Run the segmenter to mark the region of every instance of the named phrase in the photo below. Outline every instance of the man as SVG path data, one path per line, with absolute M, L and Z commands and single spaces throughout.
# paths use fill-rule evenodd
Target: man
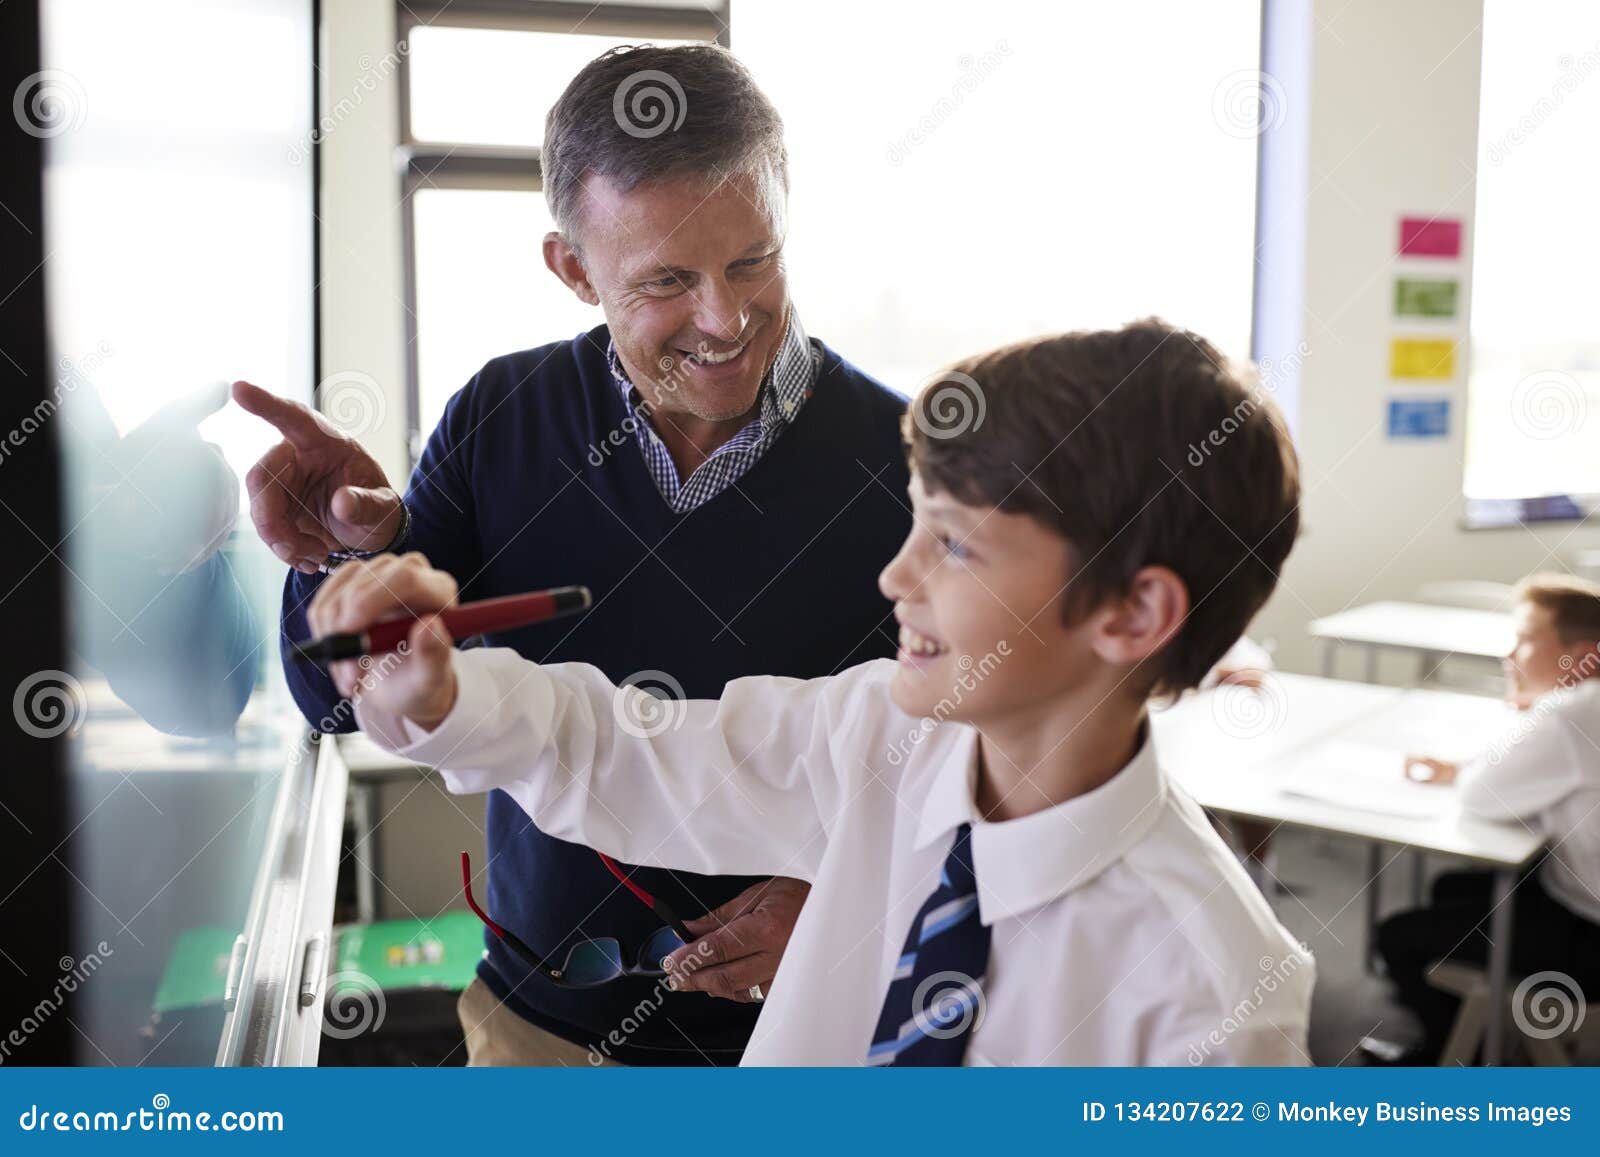
M 306 635 L 304 610 L 329 568 L 356 552 L 418 551 L 457 580 L 464 601 L 575 582 L 591 587 L 596 604 L 584 617 L 490 636 L 537 662 L 583 661 L 668 698 L 717 696 L 728 679 L 756 673 L 816 677 L 895 650 L 889 607 L 875 581 L 911 522 L 903 498 L 908 479 L 897 428 L 904 403 L 805 332 L 789 298 L 783 256 L 788 168 L 779 116 L 737 60 L 716 46 L 616 49 L 584 67 L 549 113 L 542 158 L 545 191 L 558 230 L 544 239 L 545 264 L 583 301 L 601 306 L 607 323 L 573 340 L 493 359 L 448 404 L 401 502 L 371 458 L 314 413 L 241 382 L 235 398 L 285 434 L 246 478 L 258 531 L 291 567 L 282 607 L 285 640 Z M 673 993 L 657 979 L 629 977 L 590 990 L 563 989 L 532 972 L 495 937 L 460 1006 L 471 1064 L 735 1064 L 809 888 L 798 879 L 711 878 L 633 869 L 632 879 L 688 916 L 701 966 Z M 503 792 L 488 800 L 489 913 L 543 956 L 560 962 L 584 938 L 614 937 L 631 951 L 662 922 L 619 885 L 592 851 L 545 836 Z M 354 718 L 325 674 L 289 660 L 289 682 L 306 717 L 351 729 Z M 680 718 L 669 701 L 657 712 L 617 721 L 635 729 L 671 727 Z M 660 121 L 634 98 L 646 84 L 669 102 Z

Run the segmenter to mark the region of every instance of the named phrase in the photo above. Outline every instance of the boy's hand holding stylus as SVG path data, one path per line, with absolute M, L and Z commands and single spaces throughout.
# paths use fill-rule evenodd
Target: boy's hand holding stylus
M 344 563 L 319 587 L 306 616 L 313 636 L 360 631 L 380 621 L 408 614 L 420 616 L 400 652 L 332 663 L 328 669 L 339 691 L 348 698 L 412 720 L 418 726 L 431 731 L 449 714 L 456 698 L 456 680 L 450 658 L 454 640 L 436 613 L 456 604 L 459 589 L 453 576 L 432 567 L 421 553 L 413 552 Z

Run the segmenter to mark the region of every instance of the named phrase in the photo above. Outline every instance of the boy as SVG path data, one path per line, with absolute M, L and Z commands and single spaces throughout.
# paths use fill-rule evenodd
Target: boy
M 380 679 L 333 672 L 375 742 L 442 770 L 452 792 L 506 789 L 544 830 L 633 862 L 704 872 L 801 876 L 814 884 L 744 1059 L 751 1064 L 1304 1064 L 1313 969 L 1195 805 L 1164 778 L 1147 735 L 1146 699 L 1196 685 L 1266 601 L 1298 529 L 1297 461 L 1274 408 L 1246 390 L 1203 339 L 1151 319 L 1117 331 L 1078 333 L 1022 343 L 960 363 L 916 399 L 907 418 L 915 527 L 879 582 L 897 609 L 899 655 L 810 681 L 773 677 L 730 681 L 721 700 L 657 703 L 581 664 L 539 667 L 502 648 L 454 652 L 438 618 L 424 614 L 411 632 L 409 654 Z M 338 569 L 309 612 L 314 633 L 356 629 L 400 611 L 435 612 L 455 598 L 455 580 L 411 555 Z M 667 970 L 713 968 L 731 992 L 751 982 L 721 960 L 693 960 L 693 945 L 667 958 Z M 794 607 L 797 625 L 828 607 L 822 590 L 814 607 Z
M 1458 783 L 1462 810 L 1484 818 L 1520 822 L 1548 837 L 1549 847 L 1536 872 L 1524 877 L 1514 892 L 1513 972 L 1561 972 L 1592 999 L 1600 995 L 1600 797 L 1600 635 L 1600 585 L 1563 574 L 1535 574 L 1520 583 L 1516 594 L 1514 647 L 1503 663 L 1508 701 L 1525 714 L 1508 734 L 1465 766 L 1423 756 L 1407 757 L 1405 774 L 1436 785 Z M 1487 957 L 1492 874 L 1481 870 L 1443 873 L 1434 883 L 1431 907 L 1398 914 L 1379 927 L 1379 947 L 1401 998 L 1423 1020 L 1424 1040 L 1405 1060 L 1433 1064 L 1449 1034 L 1458 999 L 1427 985 L 1426 972 L 1434 962 L 1448 958 L 1481 964 Z

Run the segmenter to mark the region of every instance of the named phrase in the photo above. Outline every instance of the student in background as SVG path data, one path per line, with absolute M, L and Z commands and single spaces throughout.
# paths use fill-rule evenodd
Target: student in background
M 1515 645 L 1503 664 L 1508 698 L 1523 715 L 1509 733 L 1465 766 L 1421 755 L 1406 758 L 1406 775 L 1437 785 L 1458 784 L 1463 810 L 1484 818 L 1522 823 L 1544 835 L 1549 845 L 1536 869 L 1521 879 L 1514 894 L 1513 972 L 1525 974 L 1551 970 L 1565 973 L 1592 999 L 1600 996 L 1600 679 L 1600 585 L 1562 574 L 1536 574 L 1517 587 Z M 1491 874 L 1483 870 L 1445 873 L 1434 882 L 1431 906 L 1393 916 L 1378 929 L 1378 946 L 1402 1000 L 1421 1016 L 1426 1038 L 1408 1060 L 1431 1064 L 1448 1036 L 1458 999 L 1426 984 L 1427 967 L 1444 958 L 1480 963 L 1488 959 Z
M 407 655 L 377 680 L 339 663 L 332 675 L 374 742 L 441 769 L 452 792 L 505 789 L 543 830 L 629 860 L 701 872 L 791 873 L 814 884 L 744 1059 L 753 1064 L 1304 1064 L 1313 967 L 1193 802 L 1164 776 L 1148 732 L 1147 699 L 1196 685 L 1268 598 L 1298 529 L 1297 460 L 1270 400 L 1248 392 L 1207 342 L 1150 320 L 1121 329 L 1029 341 L 960 363 L 914 402 L 908 420 L 914 529 L 879 579 L 900 624 L 899 655 L 810 681 L 759 676 L 731 681 L 720 699 L 671 704 L 665 726 L 628 727 L 629 695 L 588 664 L 535 665 L 507 648 L 454 652 L 434 612 L 455 600 L 456 583 L 416 554 L 342 566 L 318 591 L 308 618 L 316 634 L 359 629 L 399 611 L 421 613 Z M 1219 428 L 1229 436 L 1201 467 L 1185 461 L 1184 446 Z M 692 945 L 667 958 L 668 976 L 700 963 Z

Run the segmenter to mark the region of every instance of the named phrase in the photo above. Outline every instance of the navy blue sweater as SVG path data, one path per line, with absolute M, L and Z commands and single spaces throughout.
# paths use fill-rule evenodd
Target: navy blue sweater
M 567 584 L 590 586 L 596 603 L 584 616 L 493 635 L 484 640 L 542 662 L 581 661 L 596 665 L 616 682 L 645 671 L 666 672 L 692 698 L 717 697 L 730 679 L 755 673 L 815 678 L 894 651 L 892 613 L 875 580 L 908 531 L 907 472 L 898 425 L 904 402 L 824 346 L 814 394 L 762 459 L 730 488 L 685 515 L 673 514 L 662 498 L 631 435 L 619 433 L 628 414 L 606 365 L 607 330 L 601 326 L 586 336 L 493 359 L 449 403 L 411 479 L 406 500 L 413 526 L 406 544 L 458 579 L 463 601 Z M 605 1054 L 629 1064 L 736 1063 L 748 1038 L 759 1007 L 689 993 L 667 993 L 656 981 L 632 977 L 584 992 L 559 989 L 530 971 L 492 935 L 478 973 L 495 993 L 530 1021 L 582 1046 L 605 1044 Z M 631 951 L 660 924 L 658 919 L 615 881 L 591 850 L 544 835 L 504 792 L 488 799 L 489 911 L 533 948 L 558 962 L 581 937 L 615 936 Z M 641 868 L 636 878 L 688 918 L 736 897 L 754 881 Z M 330 681 L 314 668 L 286 659 L 289 684 L 307 719 L 354 726 Z M 305 636 L 304 608 L 321 579 L 290 571 L 284 594 L 284 637 Z M 447 879 L 457 867 L 443 848 L 437 871 Z

